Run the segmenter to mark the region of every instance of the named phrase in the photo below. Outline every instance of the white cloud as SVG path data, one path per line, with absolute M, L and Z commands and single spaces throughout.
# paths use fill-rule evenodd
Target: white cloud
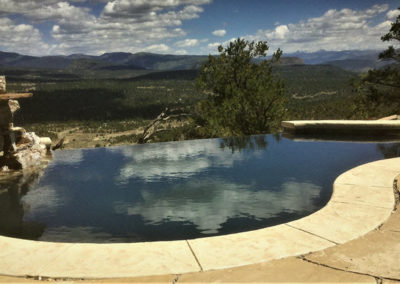
M 209 4 L 212 0 L 170 0 L 166 1 L 152 0 L 148 1 L 138 0 L 133 1 L 127 0 L 104 1 L 100 0 L 91 2 L 108 2 L 98 17 L 93 14 L 90 7 L 78 6 L 72 2 L 86 2 L 82 0 L 67 1 L 51 0 L 36 1 L 32 0 L 22 0 L 18 1 L 0 0 L 0 15 L 21 15 L 31 20 L 32 24 L 45 21 L 55 22 L 50 33 L 55 43 L 44 48 L 37 48 L 44 53 L 57 53 L 61 54 L 80 53 L 99 54 L 104 51 L 111 52 L 117 51 L 136 52 L 147 50 L 155 52 L 166 52 L 170 50 L 167 46 L 169 39 L 186 36 L 185 31 L 180 27 L 183 21 L 198 18 L 203 11 L 202 5 Z M 26 49 L 18 48 L 12 49 L 5 46 L 4 50 L 26 53 Z M 0 45 L 4 47 L 5 43 Z M 36 52 L 27 52 L 31 54 Z
M 217 44 L 189 38 L 185 39 L 186 33 L 181 26 L 183 22 L 199 17 L 203 11 L 203 5 L 209 4 L 213 0 L 115 0 L 111 1 L 101 0 L 20 0 L 16 1 L 0 0 L 0 19 L 4 24 L 0 34 L 1 39 L 0 48 L 4 51 L 10 51 L 28 54 L 65 54 L 76 53 L 99 54 L 105 51 L 110 52 L 120 51 L 133 52 L 148 50 L 155 52 L 187 53 L 186 48 L 196 48 L 197 53 L 215 53 Z M 321 49 L 332 50 L 357 49 L 378 49 L 387 47 L 379 38 L 389 31 L 390 25 L 398 14 L 398 10 L 389 10 L 389 5 L 374 5 L 370 9 L 362 10 L 343 9 L 339 10 L 329 10 L 321 16 L 294 23 L 281 23 L 270 29 L 262 30 L 243 37 L 252 40 L 268 40 L 272 50 L 281 47 L 285 53 L 299 50 L 314 51 Z M 53 26 L 49 34 L 52 38 L 42 35 L 38 27 L 44 22 Z M 90 3 L 106 3 L 99 15 L 94 15 Z M 214 36 L 226 36 L 226 29 L 212 31 Z M 377 23 L 377 16 L 386 15 L 386 20 Z M 167 48 L 175 43 L 178 50 Z
M 216 48 L 222 44 L 219 42 L 215 42 L 213 43 L 209 43 L 208 46 L 210 48 Z
M 183 49 L 178 49 L 180 50 L 176 50 L 175 49 L 174 54 L 180 55 L 184 55 L 188 54 L 187 50 Z
M 184 39 L 186 40 L 179 41 L 174 44 L 177 46 L 183 48 L 190 47 L 194 47 L 198 45 L 199 44 L 199 40 L 195 39 Z
M 281 26 L 277 26 L 274 31 L 274 35 L 275 37 L 280 39 L 284 39 L 285 37 L 289 32 L 289 30 L 287 26 L 285 25 L 279 25 Z
M 16 24 L 11 20 L 7 18 L 0 18 L 0 50 L 7 51 L 18 51 L 25 54 L 39 54 L 49 49 L 51 47 L 46 43 L 44 42 L 42 36 L 41 32 L 32 25 L 22 24 Z
M 207 46 L 209 50 L 208 52 L 214 53 L 217 52 L 218 45 L 219 46 L 222 44 L 219 42 L 215 42 L 213 43 L 209 43 Z
M 26 0 L 11 1 L 7 0 L 0 0 L 0 13 L 9 14 L 21 14 L 35 20 L 43 21 L 44 20 L 78 19 L 83 16 L 88 14 L 89 10 L 88 8 L 77 7 L 65 1 L 51 0 L 38 1 Z M 71 2 L 77 2 L 76 0 Z
M 392 10 L 388 11 L 386 15 L 388 20 L 392 20 L 394 21 L 400 14 L 400 10 L 398 9 L 394 9 L 396 10 Z
M 226 35 L 226 30 L 224 29 L 219 29 L 221 30 L 216 30 L 211 33 L 215 36 L 222 37 Z
M 369 9 L 360 11 L 348 9 L 336 10 L 335 9 L 329 10 L 321 16 L 303 21 L 297 23 L 277 26 L 274 30 L 260 30 L 254 35 L 246 36 L 246 38 L 254 40 L 267 40 L 274 50 L 279 46 L 286 52 L 292 52 L 300 50 L 307 51 L 316 51 L 321 49 L 332 50 L 365 49 L 371 49 L 384 48 L 386 45 L 381 42 L 380 37 L 389 30 L 387 28 L 390 23 L 386 22 L 375 24 L 374 21 L 377 16 L 387 11 L 389 6 L 385 4 L 383 5 L 375 5 Z M 393 16 L 391 12 L 389 16 Z
M 184 5 L 188 7 L 186 12 L 193 13 L 197 13 L 203 10 L 197 6 L 211 3 L 211 0 L 146 0 L 138 0 L 134 1 L 126 0 L 116 0 L 108 2 L 104 9 L 103 13 L 110 16 L 113 15 L 117 16 L 138 15 L 148 14 L 149 13 L 159 11 L 166 8 L 172 8 Z
M 154 44 L 156 45 L 151 45 L 145 48 L 144 51 L 154 52 L 158 52 L 163 53 L 170 51 L 170 49 L 167 45 L 163 44 Z

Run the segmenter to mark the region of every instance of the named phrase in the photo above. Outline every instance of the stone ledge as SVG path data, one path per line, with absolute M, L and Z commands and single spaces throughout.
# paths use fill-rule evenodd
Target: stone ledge
M 29 98 L 33 96 L 33 94 L 31 93 L 7 93 L 5 94 L 0 94 L 0 100 L 8 100 L 12 99 L 12 100 L 25 98 Z
M 348 133 L 352 134 L 373 133 L 381 133 L 390 135 L 397 134 L 400 136 L 400 120 L 303 120 L 305 121 L 298 120 L 296 121 L 282 121 L 281 124 L 285 131 L 290 133 L 311 134 L 329 134 L 333 133 L 338 134 Z
M 323 209 L 309 216 L 289 223 L 263 229 L 243 233 L 184 241 L 119 244 L 81 244 L 40 242 L 0 237 L 0 274 L 14 276 L 37 275 L 55 278 L 98 278 L 131 277 L 185 273 L 241 266 L 321 250 L 357 238 L 378 227 L 391 215 L 394 204 L 393 180 L 400 172 L 400 157 L 365 164 L 350 170 L 339 176 L 335 182 L 333 197 Z M 372 174 L 377 178 L 373 185 L 363 182 Z M 362 187 L 370 195 L 363 200 Z M 349 188 L 350 184 L 358 188 L 355 192 Z

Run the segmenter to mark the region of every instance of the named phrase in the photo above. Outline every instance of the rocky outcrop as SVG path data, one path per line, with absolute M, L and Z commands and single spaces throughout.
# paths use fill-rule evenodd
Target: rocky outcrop
M 0 94 L 2 94 L 6 93 L 6 83 L 5 76 L 0 76 Z
M 20 107 L 18 101 L 9 98 L 23 98 L 31 96 L 31 94 L 5 94 L 0 94 L 0 171 L 3 171 L 11 169 L 16 170 L 25 169 L 39 166 L 43 160 L 50 152 L 51 142 L 50 138 L 41 138 L 33 133 L 29 133 L 20 127 L 14 127 L 13 122 L 14 113 L 19 110 Z M 0 76 L 0 93 L 1 91 L 1 85 L 4 81 L 4 90 L 5 88 L 5 80 L 4 76 Z
M 43 159 L 49 154 L 45 144 L 41 144 L 41 139 L 35 133 L 31 133 L 27 132 L 22 128 L 12 128 L 10 131 L 14 137 L 11 140 L 11 148 L 12 150 L 0 157 L 0 166 L 4 169 L 15 169 L 13 170 L 25 169 L 33 167 L 37 167 L 41 165 Z

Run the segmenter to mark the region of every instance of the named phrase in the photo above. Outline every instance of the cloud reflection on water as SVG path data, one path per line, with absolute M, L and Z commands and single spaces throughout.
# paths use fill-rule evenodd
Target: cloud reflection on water
M 62 165 L 77 165 L 81 163 L 83 161 L 84 157 L 83 150 L 81 149 L 78 149 L 74 150 L 67 150 L 57 151 L 54 156 L 51 166 Z
M 34 219 L 35 215 L 39 215 L 43 213 L 48 214 L 56 210 L 59 206 L 68 201 L 63 197 L 59 196 L 57 192 L 60 188 L 56 189 L 54 186 L 49 185 L 45 186 L 41 186 L 29 191 L 26 195 L 21 198 L 22 203 L 25 211 L 25 215 L 29 215 L 29 219 Z
M 81 226 L 73 227 L 61 226 L 59 227 L 54 227 L 46 229 L 40 239 L 42 241 L 46 241 L 48 240 L 54 242 L 104 242 L 105 238 L 109 242 L 117 241 L 121 241 L 116 238 L 114 239 L 112 235 L 108 233 L 99 231 L 99 229 L 95 227 L 87 226 Z
M 316 207 L 312 200 L 318 197 L 322 187 L 306 182 L 287 181 L 283 184 L 281 190 L 277 191 L 264 190 L 256 191 L 250 190 L 251 186 L 231 183 L 221 180 L 192 180 L 177 186 L 166 192 L 157 192 L 141 191 L 143 202 L 133 204 L 121 201 L 115 202 L 114 209 L 118 214 L 139 215 L 148 223 L 153 225 L 170 221 L 191 222 L 204 234 L 212 234 L 217 233 L 224 223 L 231 218 L 247 217 L 251 216 L 256 219 L 264 219 L 278 216 L 281 212 L 294 213 L 300 213 L 304 211 L 313 211 Z
M 240 152 L 233 153 L 230 151 L 221 149 L 219 140 L 196 140 L 194 141 L 186 141 L 170 143 L 149 144 L 144 147 L 134 147 L 112 148 L 107 150 L 121 154 L 129 160 L 121 167 L 117 181 L 121 183 L 126 183 L 132 178 L 139 178 L 148 181 L 152 181 L 156 179 L 173 177 L 182 178 L 189 177 L 199 172 L 204 171 L 211 167 L 231 167 L 235 161 L 239 161 L 258 154 L 256 150 L 246 155 Z

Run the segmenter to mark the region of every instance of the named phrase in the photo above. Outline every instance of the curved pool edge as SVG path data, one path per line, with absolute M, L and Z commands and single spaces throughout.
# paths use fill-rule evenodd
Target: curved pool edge
M 354 168 L 342 174 L 335 180 L 331 199 L 322 209 L 304 218 L 280 225 L 252 231 L 228 235 L 188 240 L 139 243 L 113 244 L 56 243 L 24 240 L 0 236 L 0 274 L 11 276 L 38 276 L 56 278 L 117 278 L 187 273 L 228 268 L 258 263 L 275 259 L 306 254 L 344 243 L 362 236 L 378 227 L 388 219 L 394 209 L 395 201 L 393 190 L 393 181 L 400 172 L 400 157 L 368 163 Z

